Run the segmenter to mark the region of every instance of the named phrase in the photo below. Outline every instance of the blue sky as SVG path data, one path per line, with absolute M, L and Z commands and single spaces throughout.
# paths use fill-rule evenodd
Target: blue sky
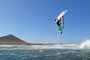
M 89 8 L 90 4 L 90 0 L 0 0 L 0 36 L 6 35 L 9 34 L 13 34 L 20 38 L 30 42 L 59 42 L 61 38 L 60 34 L 57 31 L 56 25 L 54 20 L 59 13 L 63 10 L 67 9 L 68 11 L 69 12 L 65 15 L 64 20 L 65 18 L 65 23 L 63 35 L 64 39 L 63 41 L 68 42 L 79 42 L 85 39 L 86 38 L 90 37 L 90 6 Z

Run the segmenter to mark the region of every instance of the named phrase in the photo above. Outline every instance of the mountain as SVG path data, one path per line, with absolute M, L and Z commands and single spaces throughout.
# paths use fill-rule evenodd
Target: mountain
M 15 36 L 11 34 L 8 35 L 0 37 L 0 45 L 28 45 L 31 44 L 27 42 L 23 40 L 22 40 Z

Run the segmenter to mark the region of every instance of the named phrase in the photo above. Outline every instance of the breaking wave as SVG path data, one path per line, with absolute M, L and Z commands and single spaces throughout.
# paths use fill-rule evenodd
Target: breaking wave
M 88 40 L 84 41 L 84 42 L 80 44 L 80 48 L 89 49 L 90 49 L 90 40 Z
M 66 43 L 62 44 L 52 44 L 51 46 L 51 44 L 37 45 L 0 45 L 0 50 L 5 49 L 13 50 L 18 49 L 90 49 L 90 40 L 87 40 L 79 44 L 64 44 Z

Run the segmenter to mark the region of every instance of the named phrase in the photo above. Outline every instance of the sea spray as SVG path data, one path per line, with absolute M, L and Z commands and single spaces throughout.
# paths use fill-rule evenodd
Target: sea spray
M 85 49 L 90 49 L 90 40 L 86 40 L 80 44 L 80 48 Z

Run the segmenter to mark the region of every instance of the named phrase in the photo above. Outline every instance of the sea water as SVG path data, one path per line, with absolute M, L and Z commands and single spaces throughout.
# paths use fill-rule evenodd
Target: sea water
M 0 60 L 90 60 L 90 50 L 88 49 L 19 49 L 9 48 L 7 49 L 3 48 L 5 49 L 1 48 L 0 51 Z

